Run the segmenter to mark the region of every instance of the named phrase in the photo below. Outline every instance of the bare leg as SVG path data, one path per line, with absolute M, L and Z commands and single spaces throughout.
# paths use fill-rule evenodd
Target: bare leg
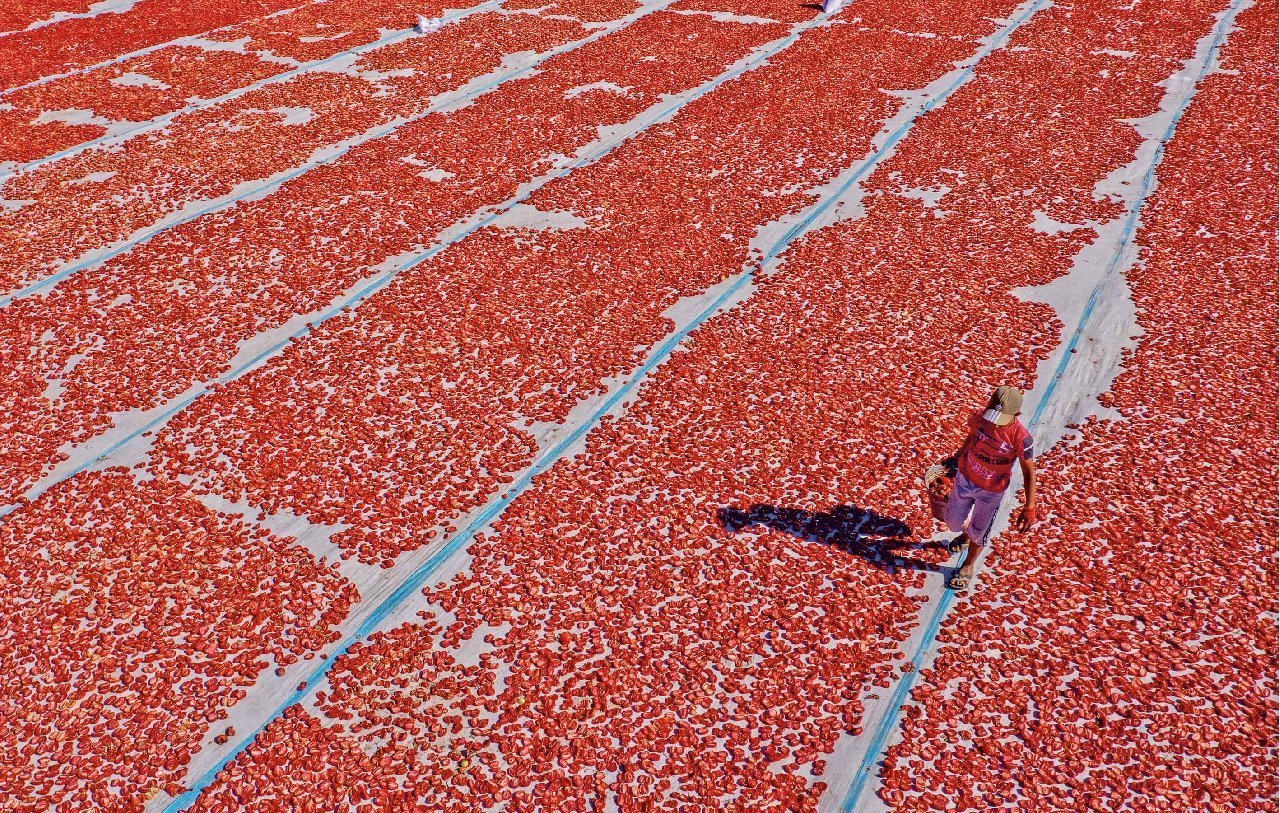
M 971 539 L 967 548 L 965 558 L 959 570 L 959 574 L 971 578 L 973 575 L 975 563 L 982 551 L 982 546 L 974 545 Z

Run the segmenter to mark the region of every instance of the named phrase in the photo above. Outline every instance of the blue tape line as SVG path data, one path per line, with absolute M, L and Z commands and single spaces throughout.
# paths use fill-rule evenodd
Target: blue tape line
M 1065 370 L 1071 355 L 1070 350 L 1078 342 L 1099 298 L 1104 282 L 1116 270 L 1133 235 L 1142 206 L 1150 193 L 1150 184 L 1163 157 L 1165 145 L 1172 137 L 1177 124 L 1187 109 L 1210 65 L 1214 63 L 1228 24 L 1240 9 L 1240 5 L 1233 3 L 1216 30 L 1209 57 L 1197 76 L 1195 85 L 1163 134 L 1152 164 L 1145 175 L 1141 193 L 1129 215 L 1123 235 L 1124 239 L 1103 280 L 1096 285 L 1059 366 L 1031 420 L 1031 427 L 1037 426 L 1043 411 Z M 901 676 L 892 696 L 889 712 L 882 720 L 868 746 L 842 808 L 847 813 L 855 810 L 874 767 L 881 761 L 888 737 L 895 728 L 903 706 L 920 673 L 919 668 Z M 939 601 L 911 661 L 918 664 L 933 645 L 949 610 L 956 600 L 958 592 L 947 589 Z
M 898 716 L 908 693 L 916 682 L 921 669 L 917 668 L 900 676 L 890 700 L 889 712 L 878 726 L 859 766 L 841 809 L 847 813 L 855 810 L 875 766 L 879 761 L 889 734 L 895 728 Z M 925 628 L 923 640 L 912 658 L 912 663 L 918 664 L 923 653 L 936 637 L 947 614 L 956 597 L 956 591 L 947 588 Z M 953 567 L 959 567 L 961 554 L 953 561 Z
M 1142 208 L 1152 191 L 1157 168 L 1163 159 L 1167 143 L 1172 139 L 1177 126 L 1197 93 L 1201 82 L 1218 59 L 1218 53 L 1227 34 L 1227 29 L 1244 5 L 1234 1 L 1216 27 L 1209 55 L 1202 66 L 1189 93 L 1172 117 L 1157 146 L 1152 162 L 1143 177 L 1140 193 L 1126 219 L 1121 235 L 1120 249 L 1116 252 L 1103 275 L 1093 289 L 1077 325 L 1064 349 L 1063 354 L 1031 418 L 1031 427 L 1037 426 L 1050 399 L 1063 377 L 1073 354 L 1100 299 L 1105 286 L 1116 274 L 1126 251 L 1136 234 Z

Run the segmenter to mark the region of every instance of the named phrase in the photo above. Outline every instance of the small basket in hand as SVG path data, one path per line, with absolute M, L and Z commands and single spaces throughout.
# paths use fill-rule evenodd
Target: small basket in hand
M 954 485 L 954 475 L 951 469 L 941 464 L 935 464 L 925 472 L 924 479 L 925 494 L 933 517 L 940 522 L 945 522 L 946 507 Z

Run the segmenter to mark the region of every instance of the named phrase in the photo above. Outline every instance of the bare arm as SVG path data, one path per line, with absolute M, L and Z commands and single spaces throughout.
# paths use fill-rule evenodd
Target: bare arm
M 1025 494 L 1025 504 L 1016 524 L 1017 530 L 1026 531 L 1035 523 L 1038 518 L 1036 467 L 1033 459 L 1019 459 L 1024 482 Z

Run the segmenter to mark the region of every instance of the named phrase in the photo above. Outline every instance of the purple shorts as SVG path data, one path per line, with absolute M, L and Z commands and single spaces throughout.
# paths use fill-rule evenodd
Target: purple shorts
M 957 473 L 956 481 L 946 507 L 945 515 L 947 525 L 952 532 L 965 531 L 971 543 L 977 547 L 985 546 L 995 517 L 1005 492 L 991 492 L 976 485 L 967 479 L 963 473 Z M 968 529 L 964 528 L 968 518 Z

